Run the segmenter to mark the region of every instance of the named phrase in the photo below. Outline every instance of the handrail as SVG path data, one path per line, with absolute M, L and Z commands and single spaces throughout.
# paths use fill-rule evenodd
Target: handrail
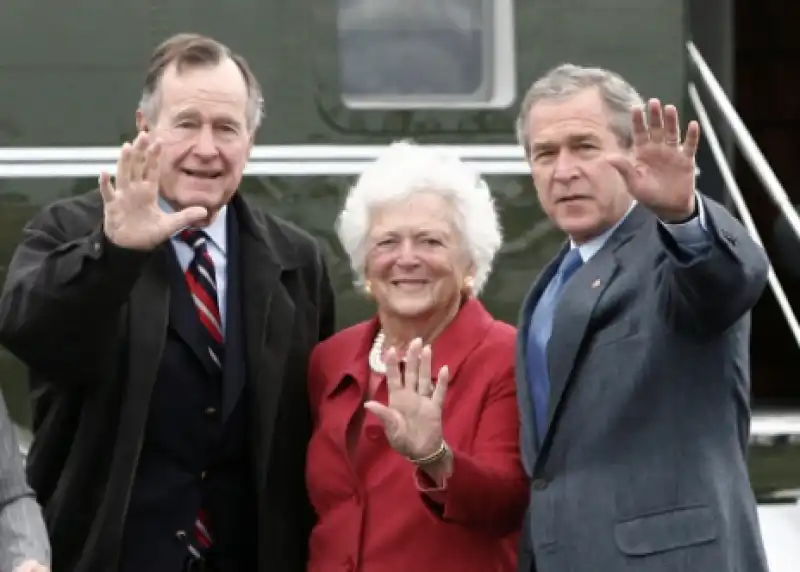
M 744 157 L 752 167 L 756 175 L 761 181 L 777 206 L 787 218 L 788 222 L 798 239 L 800 239 L 800 217 L 791 203 L 786 192 L 750 133 L 746 127 L 720 84 L 696 47 L 690 40 L 687 44 L 689 60 L 706 90 L 710 93 L 712 100 L 728 123 L 736 142 Z
M 249 176 L 343 176 L 358 175 L 379 156 L 385 145 L 260 145 L 253 148 L 244 175 Z M 0 147 L 0 178 L 64 178 L 97 177 L 102 170 L 114 174 L 120 147 L 89 147 Z M 455 154 L 477 171 L 484 175 L 529 175 L 529 167 L 522 149 L 519 145 L 440 145 L 433 146 Z
M 744 225 L 755 242 L 764 247 L 754 221 L 733 173 L 726 159 L 724 152 L 697 90 L 694 84 L 690 83 L 688 89 L 690 98 L 694 107 L 700 125 L 724 182 L 740 214 Z M 800 345 L 800 324 L 770 262 L 768 273 L 768 282 L 792 332 L 799 347 Z

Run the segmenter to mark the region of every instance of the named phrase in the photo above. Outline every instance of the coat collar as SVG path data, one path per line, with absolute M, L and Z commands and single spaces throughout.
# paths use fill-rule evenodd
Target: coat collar
M 450 386 L 456 381 L 459 368 L 480 342 L 484 339 L 495 320 L 476 298 L 469 298 L 462 306 L 453 320 L 434 341 L 431 348 L 433 360 L 432 367 L 435 376 L 441 367 L 447 365 L 450 371 Z M 330 395 L 347 379 L 353 379 L 363 388 L 367 387 L 371 373 L 368 363 L 368 355 L 380 327 L 378 318 L 376 316 L 341 333 L 344 337 L 340 347 L 348 350 L 335 352 L 333 356 L 337 360 L 332 368 L 331 382 L 325 394 Z

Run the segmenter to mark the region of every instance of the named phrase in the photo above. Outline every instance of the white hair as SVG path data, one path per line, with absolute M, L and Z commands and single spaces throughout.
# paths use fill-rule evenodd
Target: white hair
M 348 195 L 343 209 L 338 217 L 336 227 L 340 242 L 348 255 L 358 286 L 363 286 L 364 282 L 368 235 L 371 227 L 371 216 L 375 209 L 389 204 L 401 202 L 418 193 L 433 193 L 446 199 L 452 206 L 454 212 L 453 221 L 475 271 L 472 284 L 472 291 L 478 296 L 489 277 L 494 257 L 502 244 L 502 230 L 489 187 L 481 177 L 456 156 L 437 148 L 421 146 L 409 141 L 401 141 L 390 144 L 376 160 L 364 170 Z

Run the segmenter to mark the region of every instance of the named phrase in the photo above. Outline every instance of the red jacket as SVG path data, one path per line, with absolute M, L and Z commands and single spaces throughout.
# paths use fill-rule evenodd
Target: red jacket
M 515 572 L 518 536 L 528 501 L 528 482 L 520 461 L 518 442 L 519 431 L 514 372 L 515 329 L 492 318 L 479 301 L 470 298 L 432 346 L 434 371 L 447 364 L 452 375 L 443 412 L 443 434 L 454 453 L 453 472 L 446 484 L 443 509 L 422 492 L 412 464 L 390 448 L 378 418 L 363 409 L 370 374 L 368 354 L 379 326 L 376 319 L 355 325 L 319 344 L 312 353 L 308 377 L 314 429 L 308 450 L 306 476 L 310 497 L 319 519 L 311 534 L 308 572 Z M 386 404 L 387 392 L 383 382 L 374 398 Z

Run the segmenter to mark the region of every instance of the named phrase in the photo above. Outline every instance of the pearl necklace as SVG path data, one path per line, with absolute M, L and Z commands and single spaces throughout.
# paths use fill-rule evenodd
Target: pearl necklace
M 382 330 L 378 332 L 375 338 L 371 349 L 369 353 L 369 364 L 371 369 L 375 372 L 381 374 L 386 374 L 386 365 L 382 359 L 383 346 L 385 339 L 385 334 Z

